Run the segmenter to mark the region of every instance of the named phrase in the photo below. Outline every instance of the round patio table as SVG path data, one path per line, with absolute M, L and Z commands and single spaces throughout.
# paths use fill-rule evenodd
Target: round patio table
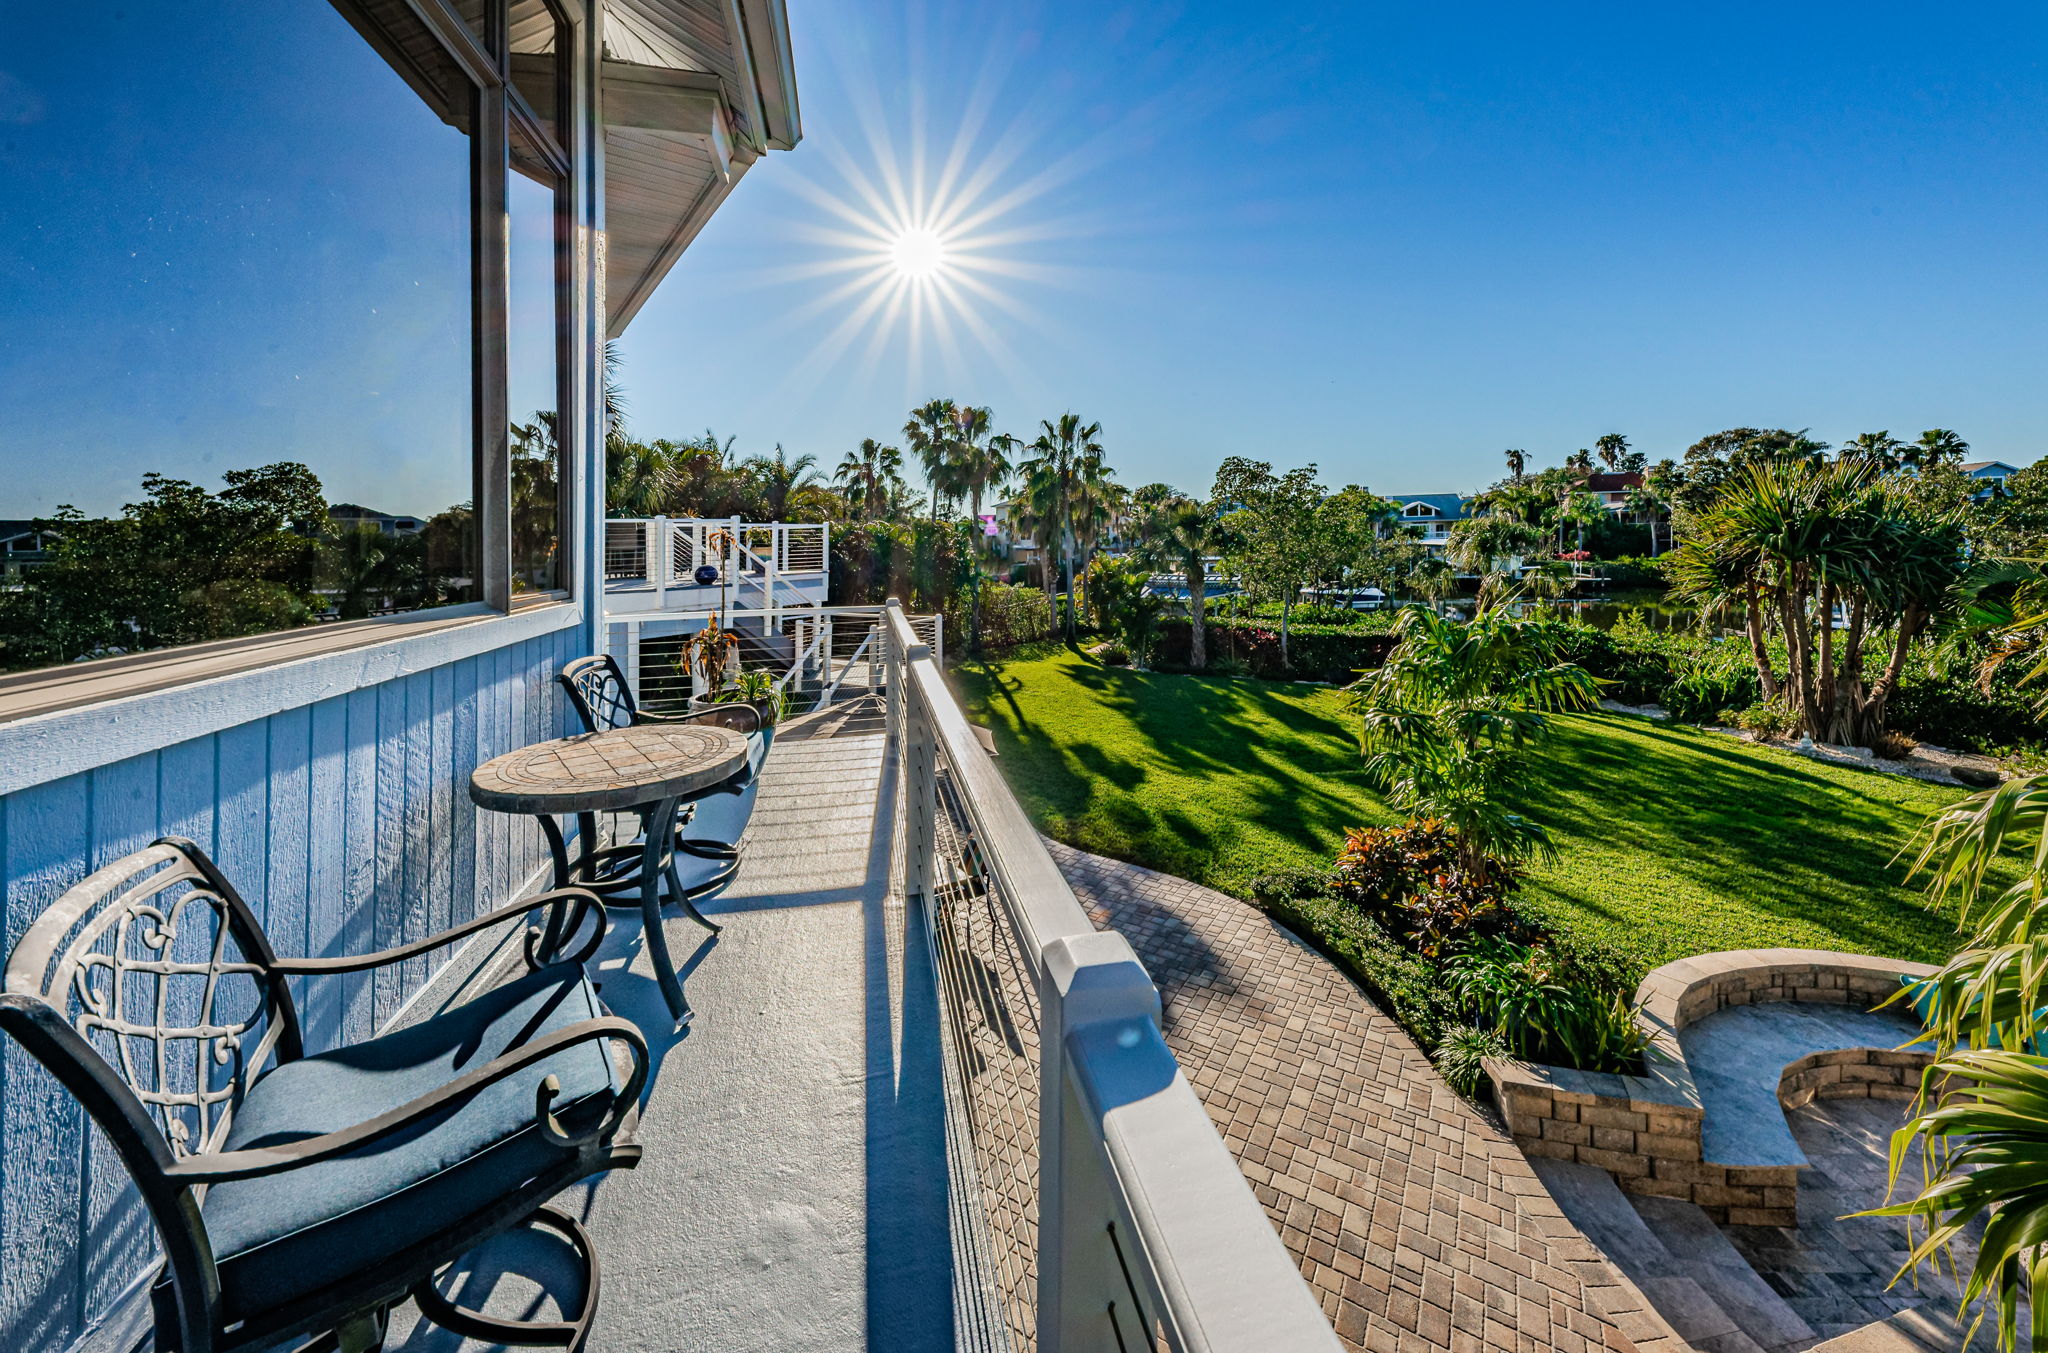
M 731 729 L 705 724 L 633 726 L 536 743 L 494 758 L 475 769 L 469 782 L 472 801 L 487 810 L 533 816 L 540 822 L 552 852 L 556 887 L 587 886 L 608 900 L 637 885 L 647 947 L 664 997 L 678 1022 L 691 1018 L 661 925 L 661 890 L 664 877 L 693 919 L 715 931 L 693 905 L 674 868 L 675 822 L 681 800 L 730 779 L 748 764 L 747 737 Z M 619 857 L 635 853 L 632 847 L 597 848 L 596 813 L 627 810 L 641 815 L 644 829 L 636 872 L 618 869 Z M 581 854 L 572 862 L 557 814 L 578 816 Z M 555 934 L 560 910 L 551 915 L 545 942 L 548 948 L 568 938 Z

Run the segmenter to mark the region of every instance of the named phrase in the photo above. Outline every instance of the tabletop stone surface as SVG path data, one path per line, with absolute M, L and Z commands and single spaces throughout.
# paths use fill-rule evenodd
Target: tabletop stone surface
M 489 810 L 525 813 L 578 812 L 632 807 L 701 790 L 729 778 L 744 766 L 749 751 L 746 736 L 731 729 L 703 724 L 636 726 L 569 737 L 531 745 L 492 759 L 472 772 L 471 799 Z

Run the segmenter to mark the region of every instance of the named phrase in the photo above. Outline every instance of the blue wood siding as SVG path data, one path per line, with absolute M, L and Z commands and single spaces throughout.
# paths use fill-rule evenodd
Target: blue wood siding
M 257 908 L 280 951 L 331 955 L 357 952 L 422 937 L 506 901 L 546 863 L 546 848 L 535 823 L 476 811 L 466 795 L 467 775 L 482 759 L 572 729 L 553 673 L 579 650 L 581 630 L 574 627 L 0 797 L 0 916 L 8 949 L 51 900 L 90 871 L 166 833 L 192 837 L 211 853 Z M 141 1271 L 155 1264 L 156 1238 L 118 1159 L 53 1080 L 10 1040 L 0 1040 L 0 1268 L 0 1350 L 59 1353 L 107 1314 Z M 397 969 L 308 982 L 297 989 L 310 1051 L 365 1037 L 386 1021 L 453 952 L 445 950 Z

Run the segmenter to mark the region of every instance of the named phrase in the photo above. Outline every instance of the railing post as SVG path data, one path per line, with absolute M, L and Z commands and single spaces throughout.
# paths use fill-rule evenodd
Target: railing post
M 901 603 L 891 598 L 881 628 L 887 628 L 892 662 L 889 702 L 903 750 L 906 813 L 905 836 L 905 894 L 929 899 L 936 881 L 936 774 L 938 765 L 937 732 L 929 712 L 914 693 L 915 682 L 908 667 L 931 656 L 928 644 L 903 645 L 899 653 L 895 640 L 901 628 Z M 870 647 L 884 636 L 871 632 Z
M 657 516 L 644 523 L 643 530 L 647 533 L 643 555 L 649 581 L 654 587 L 656 610 L 665 609 L 666 593 L 673 578 L 672 554 L 673 544 L 669 519 L 665 516 Z
M 1093 1353 L 1111 1346 L 1112 1302 L 1133 1331 L 1142 1327 L 1144 1315 L 1130 1311 L 1131 1300 L 1107 1226 L 1112 1213 L 1105 1200 L 1113 1182 L 1105 1178 L 1099 1126 L 1068 1075 L 1068 1037 L 1091 1026 L 1123 1024 L 1135 1029 L 1162 1016 L 1158 992 L 1125 937 L 1112 931 L 1061 937 L 1044 947 L 1040 981 L 1041 1038 L 1037 1338 L 1038 1353 Z M 1137 1237 L 1121 1237 L 1125 1263 L 1138 1263 Z
M 626 624 L 626 651 L 624 663 L 627 685 L 636 703 L 643 703 L 641 687 L 641 621 L 629 620 Z
M 938 763 L 935 730 L 926 712 L 908 689 L 912 682 L 904 671 L 904 711 L 907 725 L 908 773 L 906 781 L 907 800 L 905 894 L 929 900 L 936 884 L 936 772 Z M 925 656 L 913 648 L 906 657 L 912 660 Z
M 820 647 L 819 657 L 822 663 L 824 688 L 829 692 L 833 686 L 834 642 L 834 630 L 832 618 L 828 615 L 822 621 L 824 637 Z

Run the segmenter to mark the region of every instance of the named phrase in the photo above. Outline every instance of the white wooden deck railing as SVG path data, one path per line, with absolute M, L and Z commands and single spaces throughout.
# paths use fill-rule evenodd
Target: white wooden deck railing
M 1027 1334 L 1039 1353 L 1107 1353 L 1165 1346 L 1179 1353 L 1334 1353 L 1341 1345 L 1163 1038 L 1159 995 L 1124 936 L 1095 929 L 953 697 L 930 644 L 893 599 L 882 632 L 887 718 L 893 754 L 901 758 L 906 808 L 906 888 L 927 904 L 963 870 L 1000 902 L 999 912 L 1034 981 L 1038 1037 L 1035 1298 Z M 941 778 L 952 815 L 943 824 L 954 847 L 941 859 Z
M 829 526 L 822 523 L 749 523 L 738 519 L 653 518 L 610 518 L 606 524 L 604 573 L 607 581 L 641 581 L 660 587 L 687 584 L 700 564 L 714 565 L 734 579 L 785 576 L 805 577 L 825 574 L 829 558 Z

